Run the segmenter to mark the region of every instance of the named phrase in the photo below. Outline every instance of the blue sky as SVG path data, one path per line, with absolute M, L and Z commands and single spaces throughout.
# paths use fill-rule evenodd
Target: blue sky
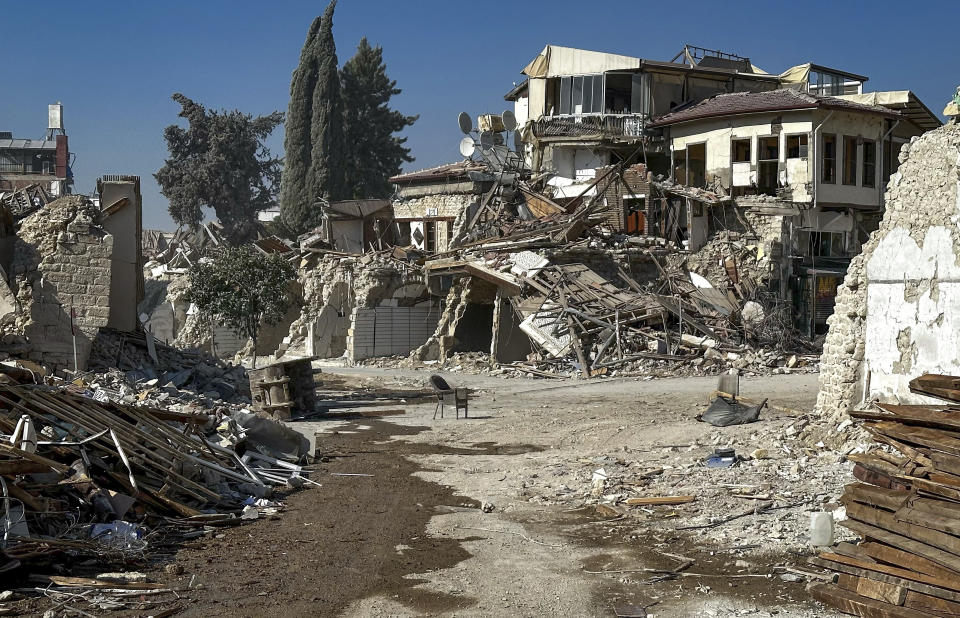
M 957 7 L 952 2 L 699 2 L 622 2 L 618 3 L 486 1 L 482 3 L 435 0 L 340 0 L 333 25 L 341 64 L 352 55 L 361 36 L 383 46 L 389 74 L 403 90 L 393 106 L 421 119 L 405 132 L 416 159 L 409 170 L 458 159 L 457 112 L 498 113 L 507 106 L 502 97 L 521 76 L 519 72 L 548 42 L 668 61 L 686 43 L 738 53 L 771 73 L 808 61 L 870 76 L 865 90 L 911 89 L 938 114 L 960 81 L 955 69 Z M 144 227 L 174 228 L 152 175 L 165 159 L 162 129 L 177 120 L 178 107 L 169 96 L 178 91 L 212 108 L 236 108 L 256 115 L 286 109 L 290 82 L 310 20 L 324 10 L 325 2 L 275 1 L 54 2 L 7 2 L 2 5 L 5 59 L 0 70 L 0 130 L 12 130 L 17 137 L 42 137 L 46 125 L 46 104 L 61 100 L 72 151 L 76 153 L 76 192 L 91 193 L 97 177 L 106 173 L 138 174 L 143 178 Z M 270 144 L 282 156 L 282 132 L 278 130 Z

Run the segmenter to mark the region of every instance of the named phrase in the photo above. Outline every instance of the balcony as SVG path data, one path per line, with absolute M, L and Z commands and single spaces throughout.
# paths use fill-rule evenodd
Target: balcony
M 624 138 L 628 140 L 644 137 L 644 114 L 585 114 L 579 115 L 545 116 L 532 122 L 532 129 L 535 137 L 540 138 L 563 137 L 571 137 L 581 139 L 611 139 Z
M 55 165 L 49 165 L 39 169 L 34 168 L 32 165 L 25 165 L 20 163 L 0 162 L 0 174 L 21 175 L 54 175 L 56 171 Z

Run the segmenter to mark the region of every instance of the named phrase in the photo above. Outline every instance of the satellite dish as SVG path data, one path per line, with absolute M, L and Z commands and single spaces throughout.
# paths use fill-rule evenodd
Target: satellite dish
M 459 145 L 459 150 L 461 154 L 465 157 L 470 157 L 474 154 L 476 147 L 474 142 L 472 138 L 466 135 L 461 141 Z
M 458 117 L 458 122 L 460 130 L 465 134 L 469 134 L 473 129 L 473 125 L 471 117 L 465 112 L 461 112 Z
M 494 137 L 492 132 L 487 131 L 483 131 L 480 135 L 480 141 L 481 149 L 486 150 L 490 150 L 494 145 Z
M 517 121 L 516 117 L 512 111 L 507 110 L 502 113 L 502 120 L 505 130 L 510 131 L 514 131 L 517 126 Z

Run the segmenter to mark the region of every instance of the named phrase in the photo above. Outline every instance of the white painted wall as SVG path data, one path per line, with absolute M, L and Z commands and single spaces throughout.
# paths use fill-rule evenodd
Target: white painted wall
M 609 154 L 600 155 L 587 148 L 553 146 L 553 164 L 558 176 L 569 179 L 578 180 L 591 180 L 595 178 L 595 169 L 609 164 Z
M 937 401 L 910 393 L 908 383 L 912 377 L 926 373 L 960 375 L 960 268 L 949 229 L 942 226 L 930 227 L 919 244 L 904 228 L 897 228 L 882 239 L 867 263 L 867 317 L 865 358 L 870 375 L 869 398 L 879 397 L 886 401 L 901 401 L 907 403 L 920 403 Z M 909 283 L 921 285 L 921 294 L 914 300 L 908 300 L 905 295 Z M 905 350 L 898 346 L 898 336 L 909 327 L 909 345 Z M 936 280 L 936 287 L 931 289 L 923 280 Z M 911 363 L 908 372 L 901 367 L 904 361 Z

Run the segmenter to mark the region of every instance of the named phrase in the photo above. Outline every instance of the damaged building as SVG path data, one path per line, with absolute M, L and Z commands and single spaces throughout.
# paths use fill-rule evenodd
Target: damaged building
M 26 210 L 35 205 L 36 191 L 41 191 L 50 197 L 55 198 L 70 193 L 73 182 L 73 174 L 71 169 L 72 155 L 69 149 L 68 137 L 64 129 L 62 103 L 48 105 L 48 125 L 44 139 L 31 139 L 15 138 L 12 132 L 0 130 L 0 201 L 14 200 L 17 210 Z
M 899 169 L 892 176 L 887 189 L 885 214 L 879 228 L 852 261 L 839 292 L 823 353 L 817 409 L 821 414 L 838 419 L 848 410 L 875 400 L 908 404 L 921 404 L 936 401 L 911 391 L 910 381 L 926 373 L 960 375 L 960 363 L 956 354 L 960 298 L 957 288 L 957 260 L 960 250 L 956 221 L 960 213 L 960 126 L 955 121 L 915 139 L 899 152 Z
M 107 327 L 132 330 L 137 326 L 137 307 L 143 289 L 139 240 L 141 202 L 138 176 L 106 176 L 98 184 L 102 208 L 84 196 L 67 196 L 50 202 L 15 223 L 12 213 L 6 210 L 6 249 L 2 251 L 3 259 L 5 309 L 3 347 L 10 355 L 40 363 L 52 369 L 84 369 L 92 347 L 101 329 Z

